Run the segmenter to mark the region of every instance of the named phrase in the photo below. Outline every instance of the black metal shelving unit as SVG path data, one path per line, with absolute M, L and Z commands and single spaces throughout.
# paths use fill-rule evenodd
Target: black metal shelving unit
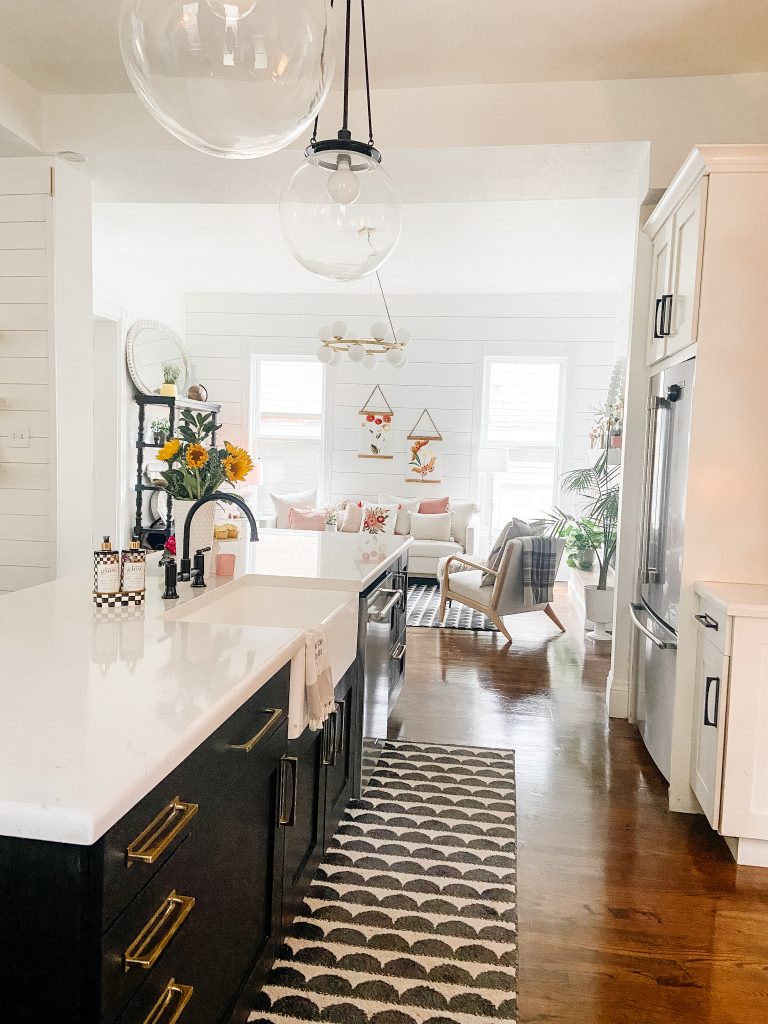
M 136 482 L 134 488 L 136 495 L 135 530 L 143 544 L 148 528 L 143 526 L 143 493 L 149 491 L 164 491 L 164 487 L 143 483 L 144 471 L 144 450 L 149 449 L 159 449 L 161 446 L 145 441 L 146 417 L 146 407 L 151 406 L 166 406 L 169 411 L 170 438 L 174 436 L 177 414 L 177 410 L 189 410 L 195 412 L 214 413 L 214 429 L 211 439 L 211 445 L 215 445 L 217 433 L 220 425 L 219 417 L 222 405 L 216 403 L 195 401 L 186 398 L 134 393 L 134 400 L 138 408 L 138 425 L 136 445 L 137 455 Z M 166 494 L 167 504 L 165 531 L 166 538 L 171 536 L 173 525 L 172 500 L 170 494 Z

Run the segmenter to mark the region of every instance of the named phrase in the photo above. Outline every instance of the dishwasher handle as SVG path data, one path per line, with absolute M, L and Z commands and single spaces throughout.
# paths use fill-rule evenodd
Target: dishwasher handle
M 376 610 L 374 609 L 370 611 L 368 617 L 369 621 L 382 623 L 386 620 L 393 608 L 402 602 L 402 590 L 379 589 L 376 594 L 387 594 L 392 595 L 382 609 Z
M 658 637 L 646 626 L 641 621 L 638 616 L 638 613 L 645 613 L 645 608 L 642 604 L 629 603 L 629 613 L 635 628 L 654 644 L 659 650 L 677 650 L 677 643 L 662 640 Z

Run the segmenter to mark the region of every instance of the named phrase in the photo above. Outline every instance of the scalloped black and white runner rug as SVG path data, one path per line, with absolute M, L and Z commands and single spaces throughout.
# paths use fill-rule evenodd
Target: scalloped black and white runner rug
M 439 620 L 440 591 L 438 583 L 410 583 L 408 591 L 407 616 L 407 627 L 418 627 L 460 629 L 464 630 L 498 632 L 497 626 L 483 613 L 455 601 L 447 608 L 444 623 Z
M 255 1024 L 295 1024 L 312 1021 L 333 1024 L 477 1024 L 517 1020 L 517 950 L 515 784 L 514 752 L 471 747 L 382 741 L 378 761 L 362 799 L 351 803 L 329 848 L 281 954 L 249 1020 Z

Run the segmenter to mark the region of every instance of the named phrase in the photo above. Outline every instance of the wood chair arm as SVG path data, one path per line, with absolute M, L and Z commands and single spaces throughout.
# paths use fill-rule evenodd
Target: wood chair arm
M 498 572 L 489 568 L 485 565 L 472 561 L 462 556 L 450 556 L 446 561 L 443 572 L 444 578 L 447 579 L 450 575 L 448 571 L 449 567 L 452 562 L 458 562 L 471 568 L 486 572 L 496 577 Z

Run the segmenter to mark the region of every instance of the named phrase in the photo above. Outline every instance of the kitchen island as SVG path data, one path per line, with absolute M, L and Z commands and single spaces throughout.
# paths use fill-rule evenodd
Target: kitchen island
M 163 602 L 160 570 L 150 570 L 144 607 L 100 612 L 91 603 L 89 574 L 0 598 L 0 643 L 4 658 L 0 695 L 0 895 L 4 919 L 0 947 L 5 1007 L 15 1024 L 54 1019 L 60 1024 L 144 1024 L 145 1020 L 205 1024 L 245 1019 L 253 987 L 259 984 L 359 777 L 364 667 L 357 607 L 395 565 L 404 573 L 407 538 L 392 537 L 372 545 L 359 536 L 267 533 L 258 544 L 241 546 L 235 579 L 210 578 L 204 591 L 179 584 L 179 601 Z M 293 711 L 303 704 L 305 631 L 316 611 L 340 649 L 330 651 L 336 686 L 336 707 L 322 731 L 311 733 Z

